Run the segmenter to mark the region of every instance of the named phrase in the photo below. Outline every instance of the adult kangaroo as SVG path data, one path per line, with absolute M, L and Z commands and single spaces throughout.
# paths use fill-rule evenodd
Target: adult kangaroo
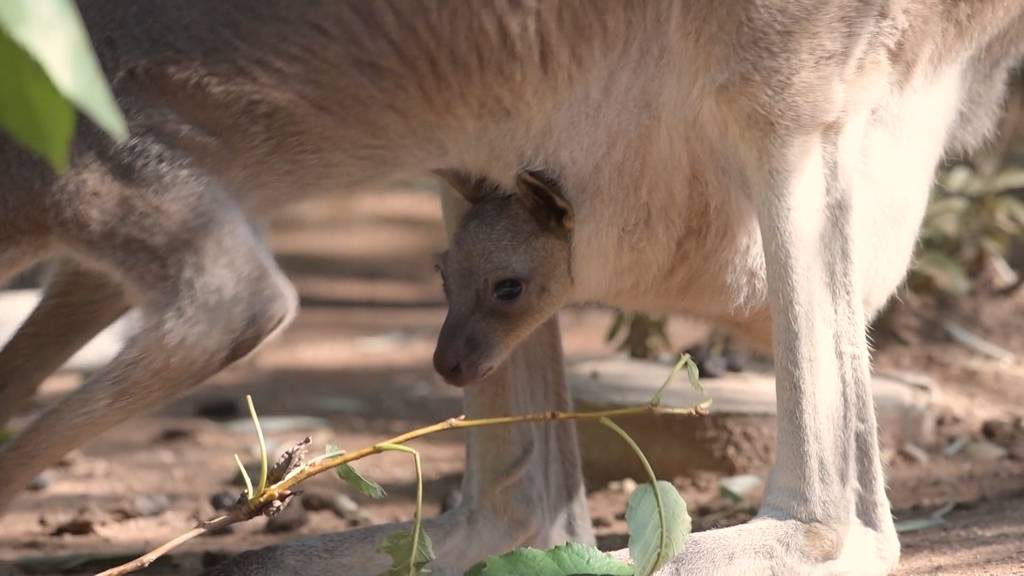
M 1007 73 L 1024 48 L 1024 3 L 1003 1 L 718 0 L 623 2 L 471 2 L 222 0 L 208 1 L 81 0 L 79 6 L 130 126 L 131 140 L 115 146 L 84 120 L 75 138 L 71 170 L 58 178 L 6 140 L 0 142 L 0 278 L 45 256 L 66 255 L 69 261 L 23 331 L 0 357 L 3 410 L 12 410 L 40 378 L 84 339 L 131 305 L 143 309 L 143 327 L 116 359 L 0 451 L 0 498 L 8 499 L 36 473 L 85 439 L 181 393 L 250 352 L 289 321 L 296 308 L 295 293 L 249 225 L 250 216 L 269 217 L 279 205 L 407 174 L 456 170 L 482 176 L 510 190 L 525 168 L 542 167 L 572 206 L 572 297 L 728 316 L 774 344 L 780 413 L 777 458 L 760 516 L 746 525 L 694 535 L 686 551 L 663 570 L 667 574 L 885 574 L 897 564 L 899 549 L 884 490 L 871 397 L 865 323 L 899 284 L 910 259 L 933 170 L 945 150 L 982 141 L 997 114 Z M 442 550 L 436 571 L 454 575 L 496 548 L 546 539 L 549 524 L 563 523 L 565 537 L 590 534 L 580 523 L 579 490 L 567 500 L 544 491 L 579 475 L 575 463 L 546 471 L 550 481 L 532 483 L 537 511 L 512 506 L 500 483 L 466 507 L 427 526 Z M 249 555 L 235 563 L 235 574 L 378 573 L 377 529 L 306 541 Z M 523 458 L 509 482 L 547 462 L 557 464 L 570 435 L 517 437 Z M 489 370 L 490 377 L 519 383 L 540 365 L 552 383 L 561 381 L 551 340 L 524 353 L 550 361 Z M 508 386 L 513 395 L 490 405 L 515 405 L 525 386 Z M 60 310 L 74 310 L 68 328 L 52 325 Z M 518 341 L 549 314 L 522 323 Z M 31 346 L 45 334 L 53 346 Z

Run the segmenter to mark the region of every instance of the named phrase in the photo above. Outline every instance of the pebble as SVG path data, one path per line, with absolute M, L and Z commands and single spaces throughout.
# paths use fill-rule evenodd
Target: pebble
M 190 439 L 194 436 L 194 431 L 184 428 L 166 428 L 156 438 L 156 442 L 172 442 Z
M 332 500 L 332 510 L 340 517 L 350 520 L 359 520 L 364 518 L 359 504 L 350 497 L 341 493 L 337 493 Z
M 329 510 L 333 508 L 332 501 L 334 495 L 326 492 L 310 490 L 304 492 L 301 496 L 301 504 L 306 510 L 313 511 Z
M 234 491 L 226 490 L 211 495 L 210 503 L 214 510 L 219 511 L 226 510 L 235 504 L 239 497 L 239 493 Z
M 743 474 L 722 478 L 719 483 L 721 492 L 730 498 L 737 501 L 743 501 L 758 491 L 763 483 L 762 479 L 759 476 L 751 474 Z
M 165 512 L 170 507 L 170 499 L 164 494 L 143 494 L 135 497 L 132 503 L 132 509 L 136 516 L 141 517 L 152 517 L 157 516 Z
M 242 413 L 241 408 L 237 400 L 233 398 L 215 398 L 204 401 L 196 410 L 197 415 L 216 421 L 224 421 L 239 417 Z
M 929 462 L 930 458 L 926 451 L 915 444 L 907 443 L 900 448 L 900 453 L 918 464 L 925 464 Z
M 637 482 L 631 478 L 625 478 L 621 480 L 615 480 L 608 483 L 607 487 L 609 491 L 630 495 L 637 489 Z
M 1013 425 L 1009 422 L 996 419 L 991 419 L 984 422 L 981 429 L 984 436 L 988 439 L 1001 444 L 1009 440 L 1013 433 Z
M 54 536 L 59 536 L 64 534 L 75 535 L 84 535 L 93 533 L 95 530 L 95 524 L 92 519 L 81 517 L 77 517 L 57 525 L 51 533 Z
M 1006 457 L 1008 453 L 1007 449 L 992 442 L 983 440 L 970 443 L 964 448 L 964 452 L 965 456 L 972 460 L 987 462 L 992 462 L 1000 460 Z
M 27 488 L 31 491 L 41 491 L 49 487 L 56 478 L 56 474 L 51 470 L 46 470 L 33 478 Z

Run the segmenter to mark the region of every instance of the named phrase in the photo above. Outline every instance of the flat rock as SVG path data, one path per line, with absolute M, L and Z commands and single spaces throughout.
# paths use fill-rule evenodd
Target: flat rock
M 983 440 L 983 441 L 972 442 L 966 445 L 963 451 L 964 456 L 974 461 L 987 462 L 992 462 L 1000 460 L 1004 458 L 1008 455 L 1008 450 L 1001 446 L 992 442 Z
M 645 452 L 660 477 L 687 476 L 702 470 L 728 474 L 761 473 L 770 465 L 774 454 L 776 405 L 774 375 L 752 370 L 701 381 L 710 400 L 709 416 L 698 417 L 664 416 L 624 418 L 617 422 L 631 434 Z M 579 410 L 608 409 L 642 405 L 649 402 L 673 367 L 665 363 L 632 359 L 620 355 L 574 363 L 567 366 L 567 379 Z M 872 387 L 883 445 L 896 449 L 907 444 L 926 447 L 934 444 L 935 411 L 940 400 L 937 385 L 918 374 L 874 373 Z M 593 488 L 627 476 L 643 477 L 644 471 L 632 453 L 612 432 L 593 422 L 580 422 L 578 426 L 586 478 Z M 684 407 L 697 405 L 705 398 L 687 382 L 686 374 L 681 374 L 662 393 L 661 402 L 663 406 Z

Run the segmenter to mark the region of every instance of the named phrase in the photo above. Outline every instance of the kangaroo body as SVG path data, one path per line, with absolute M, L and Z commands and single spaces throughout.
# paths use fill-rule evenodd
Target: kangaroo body
M 778 460 L 759 519 L 743 526 L 694 535 L 685 552 L 664 569 L 669 574 L 884 574 L 898 562 L 898 547 L 884 492 L 870 395 L 865 324 L 901 280 L 910 258 L 933 170 L 945 148 L 982 141 L 997 115 L 1006 75 L 1024 48 L 1024 2 L 882 1 L 513 2 L 482 6 L 466 2 L 225 0 L 142 3 L 132 0 L 81 0 L 79 6 L 132 131 L 130 142 L 115 146 L 85 122 L 78 132 L 69 173 L 57 178 L 7 140 L 0 141 L 0 279 L 42 257 L 68 256 L 35 313 L 0 356 L 0 418 L 17 409 L 42 378 L 99 329 L 132 305 L 143 309 L 143 327 L 116 359 L 0 451 L 0 498 L 8 499 L 37 472 L 88 438 L 195 385 L 247 354 L 288 323 L 296 308 L 295 293 L 248 222 L 309 195 L 335 193 L 401 175 L 450 170 L 477 174 L 511 190 L 524 168 L 539 167 L 555 177 L 573 213 L 570 298 L 728 318 L 775 345 L 780 412 Z M 501 467 L 517 490 L 481 489 L 467 506 L 427 526 L 442 544 L 437 570 L 456 575 L 482 556 L 512 545 L 588 536 L 579 490 L 551 489 L 579 479 L 570 435 L 479 437 L 522 457 L 517 462 L 482 459 L 481 472 Z M 382 559 L 373 550 L 382 529 L 299 543 L 240 559 L 235 573 L 377 573 Z M 521 382 L 534 370 L 561 387 L 557 346 L 524 351 L 547 368 L 491 368 L 487 378 L 521 383 L 471 405 L 484 411 L 564 400 L 563 388 L 533 397 Z M 543 310 L 518 324 L 510 349 L 563 303 L 547 299 Z M 528 497 L 546 504 L 523 512 Z

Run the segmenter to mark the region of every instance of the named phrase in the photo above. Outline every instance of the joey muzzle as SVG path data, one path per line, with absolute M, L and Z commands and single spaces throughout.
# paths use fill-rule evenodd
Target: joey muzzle
M 433 358 L 434 369 L 447 383 L 460 387 L 472 384 L 486 377 L 493 370 L 493 365 L 485 364 L 486 349 L 481 338 L 477 337 L 466 323 L 452 322 L 449 317 L 445 321 L 440 333 Z

